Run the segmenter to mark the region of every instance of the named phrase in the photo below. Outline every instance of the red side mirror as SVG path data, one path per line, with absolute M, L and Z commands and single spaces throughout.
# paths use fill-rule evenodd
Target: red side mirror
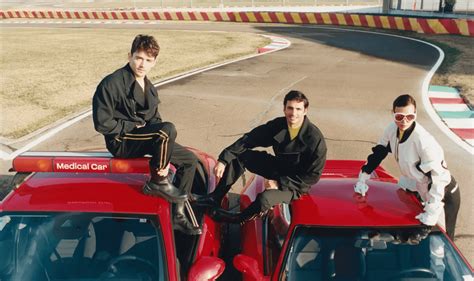
M 269 277 L 265 277 L 259 269 L 258 263 L 257 260 L 251 257 L 241 254 L 239 254 L 234 257 L 233 262 L 235 268 L 239 271 L 243 273 L 248 279 L 261 281 L 269 280 Z
M 203 256 L 198 259 L 191 267 L 188 274 L 188 281 L 213 281 L 217 279 L 224 271 L 225 267 L 225 263 L 222 259 L 215 257 L 207 256 Z

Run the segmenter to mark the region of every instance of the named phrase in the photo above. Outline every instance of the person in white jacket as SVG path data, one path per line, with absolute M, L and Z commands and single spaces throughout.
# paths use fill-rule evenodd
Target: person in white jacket
M 432 135 L 416 122 L 416 101 L 411 95 L 400 95 L 393 103 L 393 113 L 394 121 L 388 125 L 377 145 L 372 148 L 373 153 L 368 156 L 366 164 L 361 168 L 358 181 L 354 187 L 355 192 L 365 196 L 369 188 L 365 181 L 370 180 L 370 175 L 389 153 L 393 154 L 398 164 L 401 174 L 398 185 L 408 192 L 416 192 L 424 205 L 424 211 L 415 217 L 425 225 L 431 226 L 439 222 L 444 226 L 449 237 L 454 241 L 455 226 L 460 203 L 460 193 L 458 185 L 448 170 L 444 155 L 444 151 Z M 444 212 L 444 222 L 442 216 Z

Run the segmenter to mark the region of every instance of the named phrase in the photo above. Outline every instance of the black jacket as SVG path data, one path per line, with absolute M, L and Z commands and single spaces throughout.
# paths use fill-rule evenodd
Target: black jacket
M 285 117 L 279 117 L 255 128 L 236 141 L 236 142 L 223 150 L 219 157 L 219 161 L 227 164 L 234 159 L 247 150 L 257 147 L 267 147 L 272 146 L 277 162 L 277 167 L 275 167 L 276 177 L 281 189 L 295 191 L 301 194 L 308 192 L 311 186 L 319 181 L 326 159 L 327 149 L 324 138 L 320 130 L 306 118 L 303 123 L 296 139 L 290 140 L 287 122 Z
M 138 105 L 135 96 L 137 94 L 135 89 L 136 85 L 136 80 L 132 71 L 128 64 L 104 78 L 97 87 L 96 91 L 93 98 L 93 120 L 95 129 L 104 135 L 107 143 L 115 138 L 119 138 L 125 134 L 133 130 L 137 125 L 152 122 L 161 122 L 161 117 L 158 111 L 159 98 L 157 91 L 150 81 L 145 76 L 145 102 L 142 106 Z

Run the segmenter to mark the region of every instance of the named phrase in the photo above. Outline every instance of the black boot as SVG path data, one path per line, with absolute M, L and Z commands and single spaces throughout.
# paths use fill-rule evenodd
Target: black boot
M 203 195 L 193 194 L 192 195 L 192 204 L 201 207 L 209 207 L 218 208 L 221 206 L 221 202 L 223 198 L 221 196 L 217 196 L 214 192 L 212 193 Z
M 185 212 L 185 207 L 183 202 L 179 203 L 176 203 L 174 206 L 175 208 L 173 224 L 174 229 L 188 235 L 198 235 L 202 234 L 201 228 L 197 227 L 193 226 L 193 225 L 188 219 Z
M 163 197 L 168 201 L 174 203 L 182 202 L 187 199 L 187 195 L 180 192 L 174 185 L 170 183 L 167 176 L 158 176 L 156 168 L 150 165 L 150 171 L 151 177 L 149 181 L 144 184 L 143 189 L 143 193 L 148 195 L 159 196 Z
M 239 213 L 233 213 L 228 211 L 221 208 L 213 208 L 210 212 L 210 216 L 215 220 L 219 222 L 236 223 L 242 224 L 246 222 L 254 219 L 258 217 L 262 217 L 269 209 L 263 210 L 262 209 L 259 202 L 254 201 L 251 205 Z
M 241 213 L 235 213 L 225 210 L 221 208 L 213 208 L 209 213 L 209 214 L 215 221 L 219 222 L 236 223 L 236 224 L 241 222 Z

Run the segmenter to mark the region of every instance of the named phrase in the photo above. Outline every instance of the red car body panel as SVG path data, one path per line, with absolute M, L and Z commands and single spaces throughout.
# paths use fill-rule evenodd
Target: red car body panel
M 370 226 L 419 225 L 419 221 L 414 217 L 422 211 L 421 205 L 415 196 L 403 191 L 396 184 L 374 181 L 368 181 L 367 183 L 370 187 L 368 194 L 364 197 L 354 192 L 354 185 L 358 179 L 322 179 L 312 188 L 308 195 L 303 196 L 292 204 L 292 218 L 294 224 L 315 225 L 313 224 L 332 226 L 336 225 L 353 226 Z M 401 200 L 392 200 L 397 197 Z
M 397 180 L 385 171 L 382 167 L 378 167 L 372 174 L 368 184 L 370 188 L 365 198 L 354 192 L 354 187 L 361 167 L 366 161 L 348 160 L 328 160 L 323 171 L 320 181 L 312 187 L 309 193 L 291 203 L 291 225 L 286 224 L 286 238 L 280 253 L 287 252 L 288 243 L 296 226 L 305 225 L 342 227 L 361 226 L 415 226 L 421 223 L 414 217 L 422 211 L 422 206 L 418 199 L 413 194 L 405 192 L 396 185 Z M 243 225 L 241 231 L 242 255 L 255 258 L 260 270 L 263 274 L 264 237 L 263 239 L 262 219 L 255 219 Z M 241 198 L 241 209 L 245 208 L 255 199 L 258 194 L 264 190 L 263 178 L 258 176 L 243 190 Z M 281 205 L 273 207 L 273 218 L 282 218 L 282 212 Z M 281 271 L 284 255 L 280 255 L 273 272 L 277 273 Z M 263 275 L 264 280 L 278 280 L 278 274 Z M 243 280 L 250 280 L 245 274 Z M 285 226 L 284 222 L 278 224 Z M 275 225 L 274 220 L 271 225 Z
M 53 211 L 60 212 L 64 211 L 95 212 L 129 213 L 152 214 L 158 213 L 161 215 L 169 214 L 169 205 L 163 198 L 147 196 L 140 191 L 147 178 L 146 174 L 128 174 L 125 176 L 121 174 L 85 174 L 79 173 L 75 174 L 61 173 L 36 173 L 3 201 L 3 211 Z M 162 213 L 166 210 L 167 213 Z
M 89 163 L 93 162 L 102 165 L 116 161 L 113 165 L 128 165 L 133 163 L 134 173 L 96 173 L 92 171 L 83 174 L 77 169 L 72 172 L 66 173 L 62 172 L 34 173 L 26 179 L 0 202 L 0 212 L 83 212 L 106 213 L 141 214 L 157 216 L 161 226 L 168 267 L 169 280 L 179 280 L 176 262 L 175 244 L 171 216 L 171 204 L 162 198 L 144 195 L 141 190 L 145 182 L 149 177 L 148 158 L 120 159 L 88 158 L 88 161 L 77 161 L 67 158 L 55 157 L 65 163 Z M 221 230 L 220 225 L 204 214 L 203 226 L 194 261 L 207 256 L 218 257 L 221 245 Z M 216 161 L 209 155 L 191 148 L 191 150 L 197 155 L 208 174 L 208 192 L 214 191 L 216 180 L 212 170 Z M 38 169 L 37 157 L 25 157 L 21 159 L 17 159 L 15 168 L 24 172 Z M 43 168 L 53 167 L 52 157 L 38 157 L 44 159 L 38 164 Z M 199 272 L 194 271 L 194 276 L 198 276 Z

